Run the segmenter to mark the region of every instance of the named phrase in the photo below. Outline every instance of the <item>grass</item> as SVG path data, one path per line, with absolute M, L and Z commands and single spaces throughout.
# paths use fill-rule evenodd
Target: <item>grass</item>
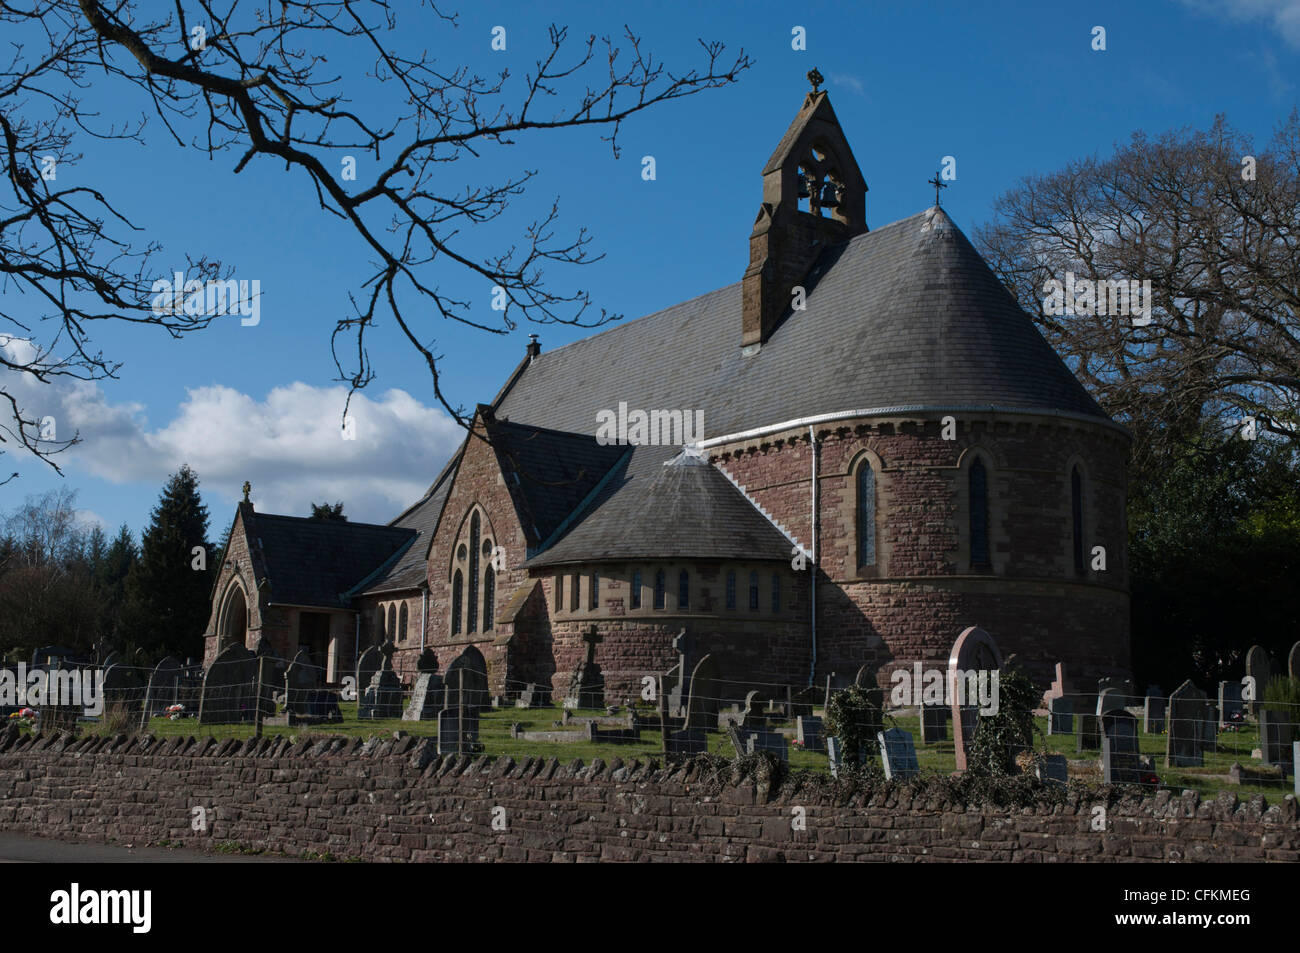
M 558 708 L 522 709 L 486 709 L 480 716 L 480 741 L 487 755 L 515 757 L 553 757 L 565 763 L 577 759 L 588 763 L 597 758 L 607 761 L 654 758 L 663 754 L 658 730 L 643 730 L 640 742 L 629 744 L 591 743 L 581 739 L 581 725 L 559 727 L 563 712 Z M 1248 767 L 1256 764 L 1250 753 L 1260 745 L 1257 725 L 1247 724 L 1238 732 L 1220 731 L 1216 751 L 1206 752 L 1203 767 L 1170 769 L 1164 767 L 1166 735 L 1139 734 L 1140 753 L 1152 757 L 1163 786 L 1178 791 L 1193 789 L 1208 797 L 1227 790 L 1244 799 L 1262 793 L 1274 801 L 1293 791 L 1292 781 L 1230 784 L 1224 778 L 1234 760 Z M 267 727 L 263 733 L 303 739 L 339 736 L 366 738 L 391 735 L 398 730 L 418 738 L 436 736 L 437 721 L 405 721 L 398 719 L 358 721 L 356 702 L 342 704 L 343 723 L 291 728 Z M 244 739 L 255 736 L 253 724 L 199 726 L 194 719 L 153 718 L 146 730 L 159 738 L 196 735 Z M 954 744 L 949 724 L 948 740 L 928 745 L 920 743 L 919 717 L 906 716 L 886 720 L 909 732 L 917 739 L 916 753 L 921 770 L 948 773 L 955 770 Z M 1046 735 L 1047 718 L 1036 718 L 1036 747 L 1063 754 L 1074 763 L 1072 773 L 1086 773 L 1091 765 L 1099 764 L 1100 752 L 1076 753 L 1075 735 Z M 572 730 L 576 740 L 559 742 L 537 742 L 511 737 L 511 725 L 517 723 L 523 731 Z M 799 749 L 790 745 L 790 766 L 795 769 L 828 770 L 826 755 Z M 735 755 L 725 732 L 708 733 L 708 752 L 728 758 Z M 83 730 L 98 734 L 112 734 L 112 726 L 82 723 Z M 574 711 L 575 716 L 605 715 L 604 710 Z M 774 729 L 791 725 L 774 724 Z

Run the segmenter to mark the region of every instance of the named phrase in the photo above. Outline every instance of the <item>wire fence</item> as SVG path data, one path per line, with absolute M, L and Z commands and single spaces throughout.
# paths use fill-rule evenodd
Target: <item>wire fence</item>
M 830 703 L 849 688 L 829 679 L 817 686 L 723 678 L 703 659 L 683 678 L 679 666 L 663 675 L 580 666 L 571 678 L 541 682 L 490 682 L 486 667 L 459 659 L 444 672 L 418 670 L 400 675 L 386 663 L 357 669 L 330 685 L 327 667 L 301 657 L 292 661 L 250 654 L 248 658 L 201 667 L 168 661 L 151 668 L 114 663 L 106 668 L 37 666 L 25 672 L 28 686 L 44 672 L 45 691 L 0 711 L 1 716 L 37 730 L 78 726 L 107 733 L 272 734 L 284 729 L 369 732 L 399 728 L 412 734 L 437 736 L 439 751 L 512 753 L 595 745 L 625 746 L 632 753 L 684 755 L 712 752 L 742 757 L 760 753 L 837 773 L 846 767 L 871 766 L 893 779 L 969 768 L 972 751 L 1002 763 L 1006 771 L 1033 775 L 1053 785 L 1074 780 L 1173 788 L 1247 785 L 1266 790 L 1294 790 L 1300 705 L 1281 702 L 1214 704 L 1205 697 L 1119 696 L 1112 692 L 1059 695 L 1033 714 L 1002 712 L 995 694 L 951 698 L 960 685 L 923 704 L 905 704 L 873 683 L 857 687 L 858 708 Z M 7 668 L 15 685 L 25 673 Z

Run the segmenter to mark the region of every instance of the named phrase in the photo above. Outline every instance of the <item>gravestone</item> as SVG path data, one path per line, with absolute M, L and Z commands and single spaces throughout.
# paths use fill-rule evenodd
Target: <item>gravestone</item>
M 923 744 L 931 744 L 947 740 L 947 723 L 949 715 L 947 708 L 935 705 L 922 705 L 919 710 L 920 716 L 921 739 Z
M 159 662 L 151 674 L 146 691 L 146 717 L 155 717 L 163 714 L 167 708 L 180 703 L 180 685 L 184 670 L 179 662 L 171 656 L 167 656 Z
M 104 705 L 122 709 L 132 713 L 138 713 L 143 705 L 145 689 L 137 670 L 122 662 L 115 662 L 104 669 L 101 686 Z
M 381 659 L 380 666 L 373 674 L 369 683 L 365 685 L 358 709 L 358 719 L 395 719 L 403 716 L 401 683 L 392 667 L 391 656 L 397 649 L 391 640 L 378 647 Z
M 1288 674 L 1291 679 L 1300 679 L 1300 641 L 1296 641 L 1291 648 L 1288 657 Z
M 744 757 L 748 752 L 747 740 L 750 732 L 733 724 L 729 726 L 725 729 L 729 741 L 737 758 Z
M 916 776 L 920 772 L 912 735 L 906 731 L 895 727 L 877 734 L 882 766 L 886 779 L 904 779 Z
M 1035 772 L 1038 779 L 1046 785 L 1056 785 L 1063 786 L 1068 784 L 1068 761 L 1064 754 L 1048 754 L 1035 765 Z
M 543 707 L 541 700 L 542 696 L 542 691 L 536 683 L 527 683 L 524 689 L 516 700 L 515 704 L 515 708 L 528 709 Z
M 666 750 L 668 754 L 679 754 L 688 755 L 701 754 L 707 752 L 707 736 L 703 728 L 685 728 L 668 732 L 666 743 Z
M 445 709 L 438 714 L 438 737 L 437 748 L 438 754 L 472 754 L 478 749 L 479 722 L 478 710 L 465 707 L 454 709 Z
M 1055 677 L 1049 689 L 1042 697 L 1042 706 L 1050 709 L 1050 701 L 1054 698 L 1063 698 L 1074 694 L 1066 675 L 1066 669 L 1064 663 L 1058 662 L 1055 666 Z
M 1284 765 L 1284 770 L 1291 767 L 1291 750 L 1293 741 L 1291 720 L 1285 714 L 1274 709 L 1261 708 L 1258 715 L 1260 744 L 1262 759 L 1266 765 Z
M 1241 714 L 1244 710 L 1242 686 L 1239 681 L 1220 681 L 1218 688 L 1218 707 L 1224 724 L 1231 723 L 1234 714 Z
M 1219 722 L 1218 709 L 1214 706 L 1207 703 L 1202 711 L 1200 744 L 1202 751 L 1217 751 L 1217 735 Z
M 719 690 L 718 667 L 712 654 L 705 656 L 696 663 L 691 675 L 689 686 L 689 696 L 685 713 L 683 728 L 703 728 L 716 725 L 719 705 Z
M 767 725 L 767 719 L 766 710 L 769 700 L 765 694 L 757 690 L 751 690 L 746 696 L 741 713 L 740 727 L 752 730 L 764 729 Z
M 605 684 L 602 671 L 595 659 L 596 646 L 604 640 L 595 626 L 591 626 L 581 638 L 586 645 L 585 658 L 572 673 L 564 703 L 565 708 L 599 709 L 605 707 Z
M 1144 701 L 1143 732 L 1149 734 L 1157 734 L 1163 732 L 1165 728 L 1165 718 L 1167 699 L 1162 695 L 1154 694 L 1148 694 Z
M 1167 716 L 1166 767 L 1200 766 L 1203 762 L 1202 743 L 1204 733 L 1203 720 L 1207 699 L 1206 693 L 1187 680 L 1170 695 Z
M 1101 717 L 1087 712 L 1078 715 L 1078 729 L 1076 747 L 1076 753 L 1088 750 L 1097 750 L 1101 744 Z
M 788 761 L 788 742 L 784 735 L 777 732 L 759 731 L 750 732 L 746 739 L 746 749 L 748 754 L 769 753 L 777 756 L 780 761 Z
M 486 662 L 481 652 L 471 644 L 448 666 L 443 680 L 446 693 L 446 707 L 450 709 L 459 708 L 462 704 L 466 709 L 477 712 L 489 706 L 489 691 Z M 464 672 L 463 678 L 457 673 Z M 463 691 L 463 702 L 460 696 Z
M 871 688 L 878 687 L 877 672 L 877 666 L 873 663 L 866 663 L 859 667 L 854 679 L 854 686 L 861 688 Z
M 220 653 L 204 675 L 200 699 L 199 724 L 230 724 L 253 720 L 258 666 L 256 656 L 242 644 L 232 644 Z
M 693 640 L 686 629 L 682 629 L 672 640 L 672 647 L 677 656 L 677 662 L 669 671 L 665 677 L 665 681 L 675 674 L 675 682 L 668 695 L 668 711 L 674 717 L 679 717 L 689 698 L 689 676 L 694 665 L 693 650 Z
M 418 671 L 414 684 L 410 701 L 402 715 L 402 720 L 413 721 L 435 720 L 445 707 L 445 695 L 443 678 L 436 671 Z
M 960 705 L 962 698 L 958 688 L 959 673 L 997 671 L 1001 669 L 1002 657 L 996 643 L 990 635 L 981 628 L 973 626 L 964 630 L 955 642 L 948 661 L 948 687 L 952 702 L 952 712 L 956 769 L 963 772 L 967 765 L 967 753 L 973 739 L 978 717 L 978 705 Z
M 285 709 L 292 714 L 306 716 L 313 714 L 310 709 L 313 696 L 321 687 L 322 682 L 320 669 L 312 661 L 308 652 L 301 648 L 285 671 Z
M 1252 700 L 1247 703 L 1247 711 L 1251 714 L 1257 714 L 1259 703 L 1263 697 L 1264 691 L 1272 676 L 1271 666 L 1267 653 L 1261 645 L 1253 645 L 1248 652 L 1245 664 L 1247 677 L 1253 679 L 1254 690 Z
M 1110 712 L 1102 717 L 1103 736 L 1102 743 L 1102 759 L 1103 783 L 1111 784 L 1136 783 L 1140 780 L 1141 769 L 1136 718 L 1126 710 L 1121 709 Z
M 805 750 L 824 753 L 825 749 L 822 717 L 802 716 L 797 719 L 796 727 L 798 740 Z
M 1058 696 L 1048 699 L 1048 735 L 1074 734 L 1074 708 L 1072 699 Z
M 369 685 L 374 675 L 380 668 L 384 661 L 384 656 L 378 645 L 371 645 L 362 653 L 357 662 L 356 669 L 356 690 L 359 702 Z
M 1129 701 L 1129 697 L 1118 687 L 1108 687 L 1099 691 L 1097 699 L 1095 714 L 1101 716 L 1113 711 L 1125 708 Z

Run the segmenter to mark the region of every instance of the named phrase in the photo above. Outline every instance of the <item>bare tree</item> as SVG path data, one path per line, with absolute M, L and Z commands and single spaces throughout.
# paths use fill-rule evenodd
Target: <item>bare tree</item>
M 177 0 L 164 13 L 132 0 L 0 0 L 0 27 L 14 52 L 0 75 L 0 157 L 7 177 L 0 207 L 0 269 L 8 296 L 1 308 L 0 359 L 8 369 L 46 383 L 58 376 L 111 377 L 119 367 L 90 344 L 89 321 L 119 318 L 158 325 L 176 336 L 205 326 L 213 315 L 155 308 L 151 293 L 155 245 L 134 246 L 120 234 L 139 230 L 119 213 L 106 189 L 61 188 L 44 173 L 76 163 L 83 139 L 122 138 L 143 142 L 148 123 L 157 123 L 176 146 L 215 156 L 229 153 L 234 174 L 256 161 L 275 160 L 309 181 L 320 209 L 346 222 L 375 267 L 333 329 L 335 365 L 354 392 L 374 378 L 364 336 L 377 320 L 389 315 L 428 364 L 437 398 L 463 425 L 469 422 L 462 407 L 453 407 L 439 386 L 439 360 L 428 324 L 437 316 L 500 334 L 521 320 L 594 326 L 618 316 L 591 313 L 587 292 L 552 290 L 545 266 L 595 262 L 586 230 L 560 235 L 556 202 L 541 218 L 514 228 L 505 247 L 484 255 L 471 250 L 465 232 L 502 217 L 536 173 L 526 168 L 507 180 L 459 186 L 472 174 L 453 177 L 451 165 L 548 130 L 597 126 L 616 155 L 622 122 L 652 106 L 732 83 L 752 64 L 743 51 L 728 58 L 722 43 L 700 41 L 702 63 L 677 72 L 652 57 L 629 28 L 619 41 L 593 35 L 572 43 L 566 27 L 550 27 L 547 52 L 519 82 L 506 69 L 489 78 L 439 60 L 403 39 L 428 37 L 428 21 L 399 24 L 393 4 L 380 0 L 222 2 Z M 150 112 L 136 123 L 107 122 L 83 106 L 83 90 L 91 83 L 119 94 L 142 93 Z M 471 316 L 470 303 L 441 290 L 450 272 L 475 274 L 506 303 L 490 324 Z M 8 391 L 1 390 L 17 422 L 0 435 L 49 460 L 68 444 L 48 445 Z M 340 76 L 325 58 L 341 49 L 370 64 L 365 75 Z M 217 259 L 190 259 L 187 276 L 208 280 L 229 275 Z M 447 38 L 457 26 L 456 17 L 428 4 L 422 11 Z M 52 318 L 56 332 L 38 343 L 38 321 Z M 385 103 L 370 114 L 349 107 L 357 99 Z
M 1147 437 L 1138 448 L 1156 454 L 1171 441 L 1195 441 L 1211 421 L 1222 435 L 1239 429 L 1243 417 L 1255 417 L 1260 431 L 1300 445 L 1300 149 L 1300 116 L 1293 113 L 1262 152 L 1219 116 L 1208 131 L 1179 131 L 1153 137 L 1139 132 L 1108 159 L 1084 158 L 1055 173 L 1029 177 L 997 201 L 994 222 L 976 232 L 977 241 L 1001 278 L 1104 406 Z M 1151 281 L 1150 324 L 1099 307 L 1061 315 L 1049 300 L 1048 281 L 1064 282 L 1067 271 L 1089 281 Z

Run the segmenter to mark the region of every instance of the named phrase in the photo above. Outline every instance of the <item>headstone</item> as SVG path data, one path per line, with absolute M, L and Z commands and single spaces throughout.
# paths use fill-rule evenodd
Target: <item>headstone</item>
M 462 703 L 466 709 L 476 712 L 489 706 L 489 691 L 486 662 L 481 652 L 471 644 L 448 666 L 444 678 L 444 684 L 446 692 L 446 707 L 452 709 L 460 707 Z M 462 681 L 458 673 L 462 671 L 465 673 Z M 459 693 L 463 691 L 464 695 L 463 703 Z
M 1125 709 L 1111 711 L 1102 717 L 1103 736 L 1102 751 L 1103 784 L 1137 783 L 1140 779 L 1140 758 L 1136 718 Z
M 1247 710 L 1252 714 L 1257 714 L 1266 687 L 1272 676 L 1271 666 L 1267 653 L 1261 645 L 1253 645 L 1248 651 L 1245 664 L 1247 677 L 1254 680 L 1253 700 L 1248 703 Z
M 438 754 L 473 754 L 478 748 L 479 720 L 478 710 L 465 707 L 454 709 L 445 709 L 438 714 Z
M 683 723 L 685 728 L 712 726 L 716 724 L 719 701 L 719 690 L 718 667 L 713 655 L 706 655 L 694 666 L 689 683 L 689 697 Z
M 780 761 L 788 761 L 788 742 L 784 735 L 778 732 L 754 731 L 749 734 L 746 740 L 747 754 L 769 753 L 776 755 Z
M 1202 751 L 1217 751 L 1217 736 L 1219 721 L 1218 709 L 1214 706 L 1207 703 L 1202 710 L 1200 745 Z
M 1282 713 L 1273 709 L 1261 708 L 1259 712 L 1259 732 L 1261 753 L 1263 762 L 1269 765 L 1283 765 L 1284 769 L 1291 767 L 1290 756 L 1293 740 L 1293 729 L 1289 719 Z
M 1165 719 L 1167 700 L 1162 694 L 1148 694 L 1144 701 L 1143 732 L 1149 734 L 1155 734 L 1162 733 L 1165 728 Z
M 764 729 L 767 724 L 766 710 L 769 700 L 765 694 L 757 690 L 747 693 L 742 709 L 740 727 L 752 730 Z
M 568 689 L 564 702 L 564 708 L 600 709 L 605 707 L 605 684 L 602 671 L 595 659 L 596 646 L 604 640 L 595 626 L 591 626 L 581 639 L 586 645 L 585 659 L 579 664 L 570 677 Z
M 1046 785 L 1068 785 L 1068 761 L 1064 754 L 1047 754 L 1036 766 L 1036 774 L 1039 780 Z
M 1300 679 L 1300 641 L 1296 641 L 1291 648 L 1288 657 L 1288 674 L 1291 679 Z
M 1055 677 L 1048 691 L 1044 693 L 1042 700 L 1043 708 L 1050 708 L 1050 699 L 1055 698 L 1063 698 L 1073 694 L 1072 688 L 1066 676 L 1066 671 L 1064 663 L 1058 662 L 1055 666 Z
M 750 732 L 732 725 L 726 728 L 726 733 L 737 758 L 743 757 L 748 753 L 747 740 Z
M 947 724 L 949 713 L 945 707 L 934 705 L 922 705 L 920 709 L 920 723 L 922 744 L 931 744 L 947 740 Z
M 1051 697 L 1048 702 L 1048 735 L 1074 734 L 1074 708 L 1072 699 L 1065 697 Z
M 806 751 L 823 752 L 825 749 L 822 718 L 810 716 L 800 716 L 796 722 L 797 739 Z
M 378 645 L 371 645 L 362 653 L 357 662 L 356 669 L 356 689 L 359 701 L 369 685 L 374 675 L 380 668 L 384 661 L 384 656 Z
M 110 665 L 103 670 L 102 683 L 103 700 L 105 705 L 124 709 L 130 712 L 139 712 L 144 701 L 144 686 L 137 670 L 124 663 L 118 662 Z
M 682 629 L 672 640 L 672 647 L 677 656 L 677 663 L 669 672 L 665 680 L 675 675 L 675 680 L 668 696 L 668 710 L 673 717 L 681 717 L 681 713 L 689 698 L 689 676 L 694 664 L 693 653 L 693 640 L 688 634 L 686 629 Z
M 952 712 L 956 769 L 963 772 L 967 765 L 967 753 L 973 739 L 978 717 L 978 705 L 961 705 L 962 696 L 958 689 L 959 673 L 988 672 L 1001 669 L 1001 654 L 993 638 L 981 628 L 973 626 L 964 630 L 955 642 L 948 661 L 948 686 L 952 703 Z
M 515 703 L 515 708 L 528 709 L 542 707 L 541 700 L 542 693 L 537 684 L 533 683 L 528 683 L 520 694 Z
M 437 672 L 438 668 L 438 663 L 436 655 L 431 648 L 426 647 L 421 653 L 416 662 L 416 672 Z
M 394 719 L 403 717 L 402 688 L 399 678 L 390 667 L 385 666 L 375 673 L 365 691 L 358 712 L 358 717 L 362 719 Z
M 1078 727 L 1076 747 L 1076 753 L 1088 750 L 1097 750 L 1101 743 L 1101 717 L 1087 712 L 1078 715 Z
M 312 661 L 308 652 L 300 649 L 285 671 L 285 708 L 289 713 L 306 716 L 311 716 L 310 705 L 313 694 L 320 689 L 322 682 L 322 672 Z
M 220 653 L 205 674 L 200 699 L 199 724 L 228 724 L 254 720 L 255 715 L 256 685 L 258 663 L 254 654 L 241 644 L 232 644 Z
M 669 732 L 667 738 L 667 753 L 688 755 L 701 754 L 707 752 L 707 736 L 703 728 L 684 728 L 679 730 Z
M 913 777 L 919 773 L 919 768 L 912 735 L 908 732 L 898 728 L 892 728 L 877 734 L 882 765 L 886 779 L 904 779 Z
M 877 687 L 877 666 L 873 663 L 866 663 L 859 668 L 854 679 L 854 686 L 861 688 L 868 688 Z
M 1244 711 L 1242 687 L 1240 681 L 1220 681 L 1218 688 L 1218 706 L 1224 724 L 1232 723 L 1234 715 L 1240 714 Z
M 180 685 L 184 670 L 179 662 L 171 656 L 167 656 L 159 662 L 151 674 L 147 688 L 145 709 L 147 717 L 155 717 L 160 715 L 168 708 L 180 703 Z
M 402 720 L 413 721 L 436 720 L 445 706 L 445 695 L 443 677 L 435 671 L 417 670 L 417 675 L 413 686 L 411 700 L 402 714 Z
M 1204 732 L 1203 721 L 1207 698 L 1206 694 L 1189 680 L 1184 682 L 1170 695 L 1167 716 L 1166 767 L 1200 766 L 1203 762 L 1202 743 Z
M 1120 688 L 1108 687 L 1099 691 L 1096 707 L 1095 714 L 1101 716 L 1113 711 L 1125 708 L 1128 703 L 1128 698 Z

